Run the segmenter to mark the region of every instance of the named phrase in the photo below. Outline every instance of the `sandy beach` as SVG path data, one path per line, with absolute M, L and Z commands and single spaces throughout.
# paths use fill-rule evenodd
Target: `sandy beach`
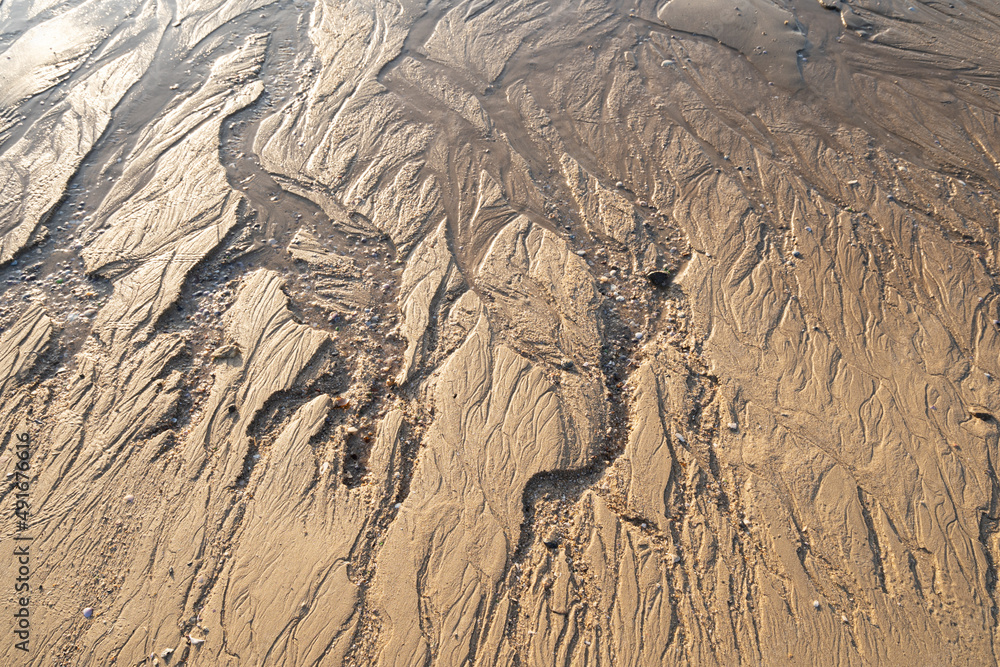
M 849 0 L 0 0 L 0 475 L 0 597 L 10 630 L 0 633 L 0 665 L 343 666 L 993 665 L 1000 656 L 997 579 L 1000 550 L 1000 280 L 1000 5 L 995 1 Z

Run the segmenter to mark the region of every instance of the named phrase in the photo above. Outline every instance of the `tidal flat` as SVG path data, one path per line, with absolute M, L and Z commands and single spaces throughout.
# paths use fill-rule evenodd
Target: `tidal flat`
M 1000 227 L 1000 3 L 984 0 L 0 0 L 0 475 L 0 543 L 0 596 L 10 628 L 0 627 L 0 665 L 336 666 L 991 665 L 1000 659 L 997 570 L 1000 553 Z

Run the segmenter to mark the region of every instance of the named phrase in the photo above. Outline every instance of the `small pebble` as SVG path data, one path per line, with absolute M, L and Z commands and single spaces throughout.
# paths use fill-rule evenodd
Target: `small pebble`
M 83 610 L 83 614 L 85 618 L 89 619 L 93 617 L 94 612 L 94 608 L 88 607 Z
M 815 609 L 819 609 L 821 605 L 819 600 L 814 600 L 812 604 Z
M 135 501 L 134 495 L 130 494 L 127 494 L 124 499 L 125 503 L 130 504 L 131 504 Z

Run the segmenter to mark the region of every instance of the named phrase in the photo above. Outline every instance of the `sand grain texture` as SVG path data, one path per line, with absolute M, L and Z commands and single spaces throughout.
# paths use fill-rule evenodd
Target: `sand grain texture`
M 30 435 L 30 517 L 26 526 L 5 512 L 0 537 L 31 536 L 31 651 L 0 643 L 2 665 L 996 665 L 1000 379 L 1000 9 L 988 4 L 747 0 L 545 3 L 516 0 L 392 4 L 362 0 L 192 0 L 164 3 L 0 2 L 0 462 L 13 473 L 19 433 Z M 10 610 L 17 561 L 0 560 Z M 8 483 L 0 495 L 13 508 L 16 489 Z

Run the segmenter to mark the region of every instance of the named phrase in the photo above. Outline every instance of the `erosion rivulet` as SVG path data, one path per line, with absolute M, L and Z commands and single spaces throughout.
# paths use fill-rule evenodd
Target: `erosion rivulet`
M 0 540 L 30 536 L 30 651 L 0 641 L 0 663 L 36 665 L 892 665 L 994 665 L 998 658 L 997 562 L 1000 341 L 1000 5 L 862 0 L 471 1 L 279 0 L 0 0 L 0 420 L 4 484 Z M 30 509 L 23 524 L 15 513 L 18 436 L 30 438 Z M 5 610 L 21 608 L 16 557 L 0 558 Z

